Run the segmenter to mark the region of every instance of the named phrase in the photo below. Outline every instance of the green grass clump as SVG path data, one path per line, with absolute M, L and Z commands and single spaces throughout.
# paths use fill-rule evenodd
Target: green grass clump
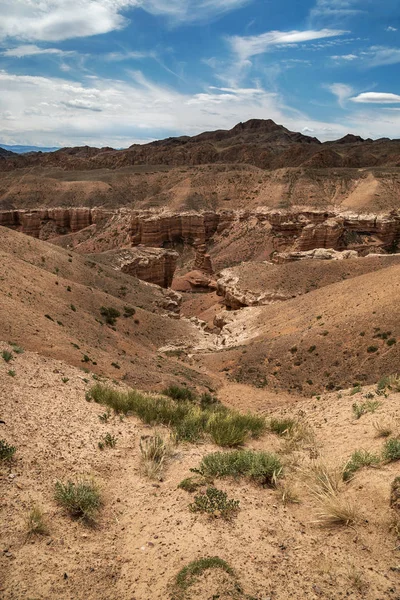
M 343 471 L 343 480 L 348 481 L 353 478 L 356 472 L 363 467 L 375 466 L 379 464 L 380 460 L 379 456 L 371 453 L 365 450 L 361 449 L 354 452 L 349 460 L 346 464 Z
M 234 576 L 234 572 L 227 562 L 217 557 L 208 557 L 199 559 L 190 563 L 181 570 L 177 575 L 175 579 L 175 585 L 182 591 L 186 590 L 195 583 L 196 583 L 198 576 L 202 575 L 206 570 L 218 568 L 224 571 L 229 575 Z
M 204 409 L 188 400 L 174 400 L 170 397 L 146 395 L 134 390 L 126 392 L 121 392 L 100 384 L 95 384 L 88 393 L 88 399 L 112 408 L 116 414 L 134 414 L 145 423 L 151 425 L 162 425 L 170 427 L 174 432 L 177 441 L 197 442 L 207 435 L 217 444 L 226 447 L 234 447 L 241 444 L 249 437 L 258 438 L 265 429 L 265 421 L 263 417 L 249 414 L 243 415 L 230 410 L 218 404 L 210 406 Z
M 382 457 L 385 461 L 392 462 L 400 460 L 400 439 L 393 438 L 386 441 L 384 445 L 382 453 Z
M 1 440 L 0 441 L 0 461 L 4 461 L 9 460 L 12 458 L 16 451 L 15 447 L 10 445 L 3 439 Z
M 275 454 L 261 451 L 243 450 L 237 450 L 225 453 L 221 452 L 210 453 L 203 458 L 197 471 L 202 475 L 206 477 L 236 477 L 234 478 L 246 477 L 255 481 L 262 485 L 272 485 L 282 474 L 282 465 L 279 459 Z
M 2 353 L 2 357 L 5 362 L 8 363 L 13 359 L 13 353 L 7 350 L 3 350 Z
M 214 443 L 222 447 L 234 447 L 242 445 L 250 435 L 253 437 L 259 437 L 265 429 L 265 422 L 263 418 L 252 415 L 242 415 L 238 413 L 230 412 L 216 412 L 210 419 L 208 423 L 207 429 Z
M 352 408 L 355 418 L 358 419 L 363 415 L 367 413 L 374 413 L 381 405 L 381 401 L 373 401 L 369 400 L 369 401 L 358 404 L 353 402 Z
M 280 436 L 283 436 L 291 433 L 294 428 L 296 424 L 296 420 L 289 418 L 272 418 L 269 422 L 268 427 L 270 431 Z
M 116 446 L 117 442 L 117 441 L 116 437 L 109 433 L 106 433 L 99 442 L 98 445 L 99 449 L 103 450 L 106 447 L 114 448 Z
M 57 480 L 55 486 L 55 499 L 57 503 L 64 507 L 70 515 L 74 518 L 80 519 L 90 524 L 95 523 L 99 511 L 102 505 L 102 501 L 100 492 L 94 481 L 90 479 L 80 478 L 75 482 L 69 481 L 65 484 Z
M 189 388 L 182 386 L 174 385 L 170 385 L 169 387 L 164 389 L 162 393 L 167 396 L 177 401 L 189 401 L 194 402 L 196 399 L 196 395 L 194 391 Z
M 194 502 L 189 505 L 189 510 L 192 512 L 198 512 L 206 514 L 213 517 L 220 517 L 226 519 L 233 517 L 239 511 L 239 500 L 228 499 L 227 494 L 221 490 L 211 486 L 206 489 L 205 495 L 204 493 L 194 497 Z

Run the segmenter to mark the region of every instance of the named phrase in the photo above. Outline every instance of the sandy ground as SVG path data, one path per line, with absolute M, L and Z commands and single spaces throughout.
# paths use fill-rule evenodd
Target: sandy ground
M 101 423 L 98 417 L 103 408 L 85 401 L 85 392 L 93 382 L 81 371 L 56 360 L 25 351 L 9 363 L 0 360 L 0 436 L 18 448 L 11 466 L 2 465 L 0 480 L 0 596 L 6 600 L 50 599 L 71 600 L 159 600 L 171 597 L 171 582 L 178 571 L 192 560 L 206 556 L 219 556 L 230 564 L 246 594 L 261 600 L 364 598 L 371 600 L 394 599 L 400 597 L 399 560 L 396 537 L 388 528 L 393 515 L 389 506 L 390 483 L 398 473 L 398 463 L 360 471 L 351 483 L 343 484 L 340 494 L 356 503 L 359 522 L 353 527 L 322 528 L 315 522 L 318 509 L 303 478 L 314 461 L 323 461 L 331 467 L 341 466 L 356 448 L 378 451 L 384 442 L 376 437 L 374 421 L 384 419 L 393 423 L 400 417 L 399 394 L 390 394 L 374 414 L 368 414 L 355 421 L 351 407 L 354 401 L 361 402 L 369 387 L 352 396 L 347 391 L 311 399 L 273 394 L 241 384 L 227 384 L 220 392 L 220 398 L 230 406 L 271 415 L 291 415 L 307 423 L 316 437 L 289 452 L 287 446 L 275 435 L 267 434 L 247 447 L 279 451 L 285 464 L 285 482 L 296 487 L 300 504 L 282 504 L 280 491 L 264 489 L 243 481 L 217 481 L 217 486 L 240 501 L 241 510 L 234 521 L 226 522 L 193 515 L 187 508 L 192 496 L 176 487 L 207 452 L 218 449 L 210 444 L 177 446 L 160 483 L 149 480 L 141 474 L 138 444 L 141 435 L 150 432 L 133 417 Z M 96 529 L 71 520 L 53 500 L 55 482 L 81 474 L 93 475 L 102 488 L 105 503 Z M 227 598 L 233 580 L 217 573 L 209 573 L 188 592 L 187 599 Z M 25 517 L 33 503 L 43 508 L 51 535 L 26 539 Z M 96 444 L 107 431 L 117 436 L 117 448 L 100 451 Z M 10 347 L 4 342 L 0 350 Z

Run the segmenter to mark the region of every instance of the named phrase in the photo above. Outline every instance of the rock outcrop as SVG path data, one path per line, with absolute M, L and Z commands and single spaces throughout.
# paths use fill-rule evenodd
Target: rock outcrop
M 318 248 L 306 251 L 295 251 L 275 254 L 272 262 L 280 264 L 286 262 L 290 262 L 306 260 L 344 260 L 357 258 L 358 256 L 357 251 L 352 250 L 337 251 L 333 249 Z
M 217 281 L 217 295 L 222 296 L 227 307 L 232 310 L 236 310 L 245 307 L 265 305 L 273 302 L 284 301 L 290 297 L 275 291 L 271 292 L 267 291 L 263 292 L 255 292 L 249 289 L 243 288 L 240 281 L 240 277 L 236 274 L 234 269 L 227 269 L 222 270 Z
M 149 248 L 140 246 L 133 248 L 128 248 L 108 251 L 100 254 L 94 254 L 88 255 L 93 259 L 99 262 L 110 265 L 115 269 L 136 277 L 144 281 L 158 285 L 164 288 L 170 288 L 175 271 L 179 255 L 175 251 L 157 248 Z

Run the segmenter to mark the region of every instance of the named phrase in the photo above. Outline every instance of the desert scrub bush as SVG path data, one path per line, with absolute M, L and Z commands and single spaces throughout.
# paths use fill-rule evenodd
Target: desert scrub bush
M 184 592 L 197 581 L 197 578 L 203 574 L 206 570 L 213 569 L 221 569 L 229 575 L 234 576 L 234 572 L 227 562 L 217 557 L 209 557 L 196 560 L 190 563 L 180 570 L 175 579 L 175 586 L 178 592 Z
M 13 370 L 9 370 L 7 373 L 9 376 L 14 377 L 16 376 L 16 372 Z
M 100 309 L 100 314 L 104 317 L 107 324 L 111 325 L 115 325 L 116 323 L 116 319 L 120 317 L 121 315 L 120 311 L 112 307 L 106 307 L 102 306 Z
M 5 362 L 8 363 L 13 359 L 13 353 L 7 350 L 3 350 L 2 353 L 2 357 Z
M 239 509 L 239 500 L 229 499 L 228 500 L 227 493 L 212 486 L 211 486 L 206 489 L 205 493 L 195 496 L 193 503 L 189 504 L 189 510 L 195 513 L 197 512 L 204 513 L 212 517 L 227 519 L 234 517 L 237 513 Z
M 145 475 L 151 479 L 160 479 L 166 458 L 170 452 L 170 444 L 160 435 L 157 432 L 153 435 L 141 436 L 139 444 L 142 466 L 142 470 Z
M 314 496 L 334 495 L 338 493 L 342 479 L 342 471 L 339 469 L 334 469 L 330 468 L 322 462 L 319 462 L 312 465 L 307 475 L 311 482 L 309 487 Z
M 128 318 L 133 316 L 136 313 L 135 308 L 129 306 L 125 306 L 124 309 L 124 315 L 123 313 L 124 318 Z
M 100 491 L 93 479 L 83 478 L 79 478 L 74 482 L 70 480 L 65 483 L 57 481 L 55 485 L 55 499 L 58 504 L 67 510 L 71 517 L 79 519 L 93 525 L 96 521 L 98 513 L 102 505 L 102 500 Z
M 164 389 L 162 393 L 167 396 L 177 401 L 187 401 L 194 402 L 196 399 L 196 395 L 194 391 L 189 388 L 182 386 L 175 385 L 171 385 Z
M 384 445 L 382 453 L 382 459 L 388 462 L 392 462 L 400 460 L 400 439 L 396 438 L 392 438 L 387 440 Z
M 357 384 L 352 388 L 350 392 L 350 396 L 354 395 L 360 392 L 361 392 L 362 388 L 360 384 Z
M 13 351 L 17 354 L 22 354 L 24 353 L 24 349 L 20 346 L 13 342 L 10 342 L 11 347 L 12 345 Z
M 377 466 L 380 462 L 380 457 L 363 449 L 355 451 L 345 465 L 343 471 L 343 480 L 348 481 L 353 478 L 355 473 L 360 469 L 364 467 Z
M 4 461 L 11 460 L 16 451 L 15 447 L 10 445 L 3 439 L 1 440 L 0 441 L 0 461 Z
M 352 403 L 352 408 L 355 418 L 358 419 L 363 415 L 367 413 L 373 413 L 381 406 L 381 402 L 377 400 L 373 401 L 374 400 L 369 400 L 360 404 L 356 403 Z
M 207 392 L 205 392 L 201 394 L 200 399 L 200 408 L 204 410 L 208 408 L 213 407 L 222 406 L 219 401 L 217 397 Z
M 49 530 L 44 518 L 43 511 L 36 505 L 31 508 L 26 518 L 26 525 L 27 537 L 31 537 L 33 535 L 49 535 Z
M 262 485 L 274 485 L 276 481 L 282 474 L 282 465 L 278 457 L 274 454 L 262 451 L 238 450 L 229 452 L 219 452 L 211 453 L 203 457 L 199 467 L 200 468 L 194 471 L 206 477 L 233 477 L 235 478 L 246 477 Z

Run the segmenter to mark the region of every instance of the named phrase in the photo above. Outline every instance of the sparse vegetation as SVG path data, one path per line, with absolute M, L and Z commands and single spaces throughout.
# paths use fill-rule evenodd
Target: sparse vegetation
M 275 454 L 261 451 L 240 450 L 223 453 L 219 452 L 211 453 L 202 458 L 199 468 L 194 471 L 206 477 L 232 477 L 236 478 L 245 477 L 253 480 L 262 485 L 274 485 L 276 481 L 282 474 L 283 469 L 280 460 Z
M 220 517 L 226 519 L 232 518 L 239 511 L 239 500 L 228 499 L 227 494 L 221 490 L 214 487 L 208 487 L 204 493 L 194 497 L 194 502 L 189 505 L 190 512 L 201 512 L 213 517 Z
M 7 350 L 3 350 L 2 353 L 2 357 L 5 362 L 8 363 L 13 359 L 13 353 Z
M 14 377 L 16 376 L 16 371 L 14 370 L 9 370 L 7 373 L 9 376 Z
M 106 307 L 102 306 L 100 310 L 100 314 L 104 317 L 107 324 L 111 325 L 115 325 L 116 323 L 116 319 L 120 317 L 121 315 L 120 311 L 112 307 Z
M 49 535 L 49 530 L 44 518 L 42 510 L 36 505 L 32 507 L 27 516 L 26 522 L 27 536 L 30 537 L 34 535 Z
M 56 502 L 66 509 L 70 516 L 84 521 L 90 524 L 96 523 L 98 513 L 102 505 L 102 498 L 98 487 L 93 479 L 81 478 L 74 482 L 69 480 L 65 484 L 57 480 L 55 486 L 55 498 Z
M 135 308 L 129 306 L 125 306 L 124 309 L 124 315 L 123 313 L 124 318 L 128 318 L 133 316 L 136 313 Z
M 117 441 L 116 437 L 109 433 L 106 433 L 99 442 L 98 445 L 101 450 L 102 450 L 106 447 L 114 448 L 116 446 L 117 442 Z
M 162 471 L 163 470 L 165 461 L 170 451 L 170 445 L 157 432 L 153 435 L 147 436 L 142 436 L 139 444 L 142 462 L 142 470 L 146 476 L 152 479 L 160 479 Z
M 188 478 L 186 478 L 179 483 L 178 488 L 191 493 L 199 489 L 200 488 L 213 483 L 212 478 L 208 478 L 201 475 L 195 475 Z
M 175 385 L 170 385 L 169 387 L 164 389 L 162 393 L 167 396 L 177 401 L 189 401 L 194 402 L 196 399 L 196 394 L 192 389 L 181 386 Z
M 289 418 L 272 418 L 268 425 L 269 430 L 274 433 L 280 436 L 286 435 L 290 433 L 293 429 L 296 423 L 295 419 Z
M 392 462 L 400 460 L 400 439 L 396 438 L 391 438 L 386 441 L 383 448 L 382 455 L 383 460 L 388 462 Z
M 353 402 L 352 408 L 355 418 L 358 419 L 363 415 L 367 413 L 373 413 L 381 406 L 381 402 L 376 400 L 376 401 L 369 400 L 359 404 Z
M 181 570 L 177 575 L 175 579 L 175 585 L 182 593 L 196 582 L 198 577 L 202 575 L 206 570 L 213 569 L 220 569 L 224 571 L 229 575 L 234 576 L 234 572 L 227 562 L 217 557 L 211 557 L 207 558 L 201 558 L 190 563 Z
M 359 518 L 358 511 L 352 502 L 336 495 L 328 495 L 320 498 L 320 509 L 317 518 L 320 525 L 328 527 L 337 526 L 347 526 L 355 524 Z
M 87 395 L 96 402 L 110 407 L 118 414 L 133 414 L 140 418 L 144 423 L 151 425 L 162 425 L 170 427 L 173 431 L 178 441 L 196 442 L 207 435 L 218 445 L 230 447 L 240 445 L 249 437 L 257 438 L 262 434 L 265 428 L 265 418 L 250 414 L 243 415 L 228 409 L 218 404 L 202 409 L 199 405 L 187 400 L 174 400 L 169 397 L 146 395 L 134 390 L 127 392 L 120 392 L 108 387 L 96 384 Z
M 393 432 L 392 424 L 391 423 L 380 420 L 381 421 L 376 421 L 372 424 L 376 432 L 376 437 L 382 437 L 386 438 L 390 436 Z
M 349 461 L 345 465 L 343 472 L 343 480 L 348 481 L 353 478 L 355 473 L 360 469 L 364 467 L 377 466 L 380 462 L 380 457 L 377 455 L 369 452 L 365 450 L 361 449 L 362 450 L 356 450 L 352 455 Z
M 16 451 L 15 447 L 10 445 L 3 439 L 1 440 L 0 441 L 0 461 L 4 461 L 11 460 L 14 455 Z

